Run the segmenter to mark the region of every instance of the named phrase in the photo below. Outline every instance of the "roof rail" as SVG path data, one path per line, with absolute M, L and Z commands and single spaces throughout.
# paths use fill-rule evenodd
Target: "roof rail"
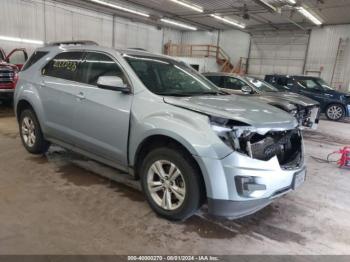
M 76 41 L 64 41 L 54 42 L 50 42 L 45 44 L 46 47 L 50 46 L 54 46 L 69 45 L 97 45 L 98 47 L 98 43 L 94 42 L 95 41 L 85 40 L 78 40 Z
M 126 49 L 132 50 L 143 51 L 148 52 L 146 49 L 142 48 L 136 48 L 138 47 L 134 48 L 128 48 Z

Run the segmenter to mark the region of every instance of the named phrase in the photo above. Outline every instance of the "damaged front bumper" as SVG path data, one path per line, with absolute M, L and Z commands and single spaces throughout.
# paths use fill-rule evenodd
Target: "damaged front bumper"
M 270 204 L 272 200 L 285 194 L 303 184 L 306 174 L 306 169 L 304 163 L 304 157 L 302 136 L 300 130 L 296 129 L 294 130 L 275 132 L 270 132 L 264 135 L 251 136 L 247 144 L 248 150 L 236 151 L 222 159 L 214 159 L 210 158 L 196 157 L 197 161 L 202 169 L 207 187 L 208 204 L 209 212 L 214 215 L 235 218 L 242 217 L 253 213 Z M 242 149 L 246 147 L 242 145 Z
M 298 122 L 299 122 L 300 128 L 305 129 L 305 128 L 310 129 L 317 129 L 319 123 L 320 115 L 321 111 L 319 106 L 308 106 L 310 107 L 305 107 L 297 110 L 297 113 L 296 111 L 295 116 Z

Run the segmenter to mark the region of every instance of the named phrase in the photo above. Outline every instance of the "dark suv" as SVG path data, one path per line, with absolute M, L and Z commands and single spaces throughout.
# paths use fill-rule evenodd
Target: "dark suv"
M 265 80 L 273 85 L 282 91 L 287 91 L 297 93 L 311 98 L 319 102 L 321 107 L 321 112 L 326 114 L 328 119 L 338 121 L 344 118 L 350 116 L 350 93 L 344 93 L 336 90 L 330 87 L 325 81 L 318 77 L 306 76 L 273 75 L 266 75 Z

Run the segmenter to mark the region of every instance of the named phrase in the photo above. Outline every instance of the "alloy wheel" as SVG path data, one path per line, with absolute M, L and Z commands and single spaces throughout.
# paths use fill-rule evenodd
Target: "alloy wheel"
M 28 147 L 33 147 L 35 144 L 36 140 L 36 136 L 35 125 L 33 120 L 27 116 L 23 118 L 21 129 L 22 129 L 22 134 L 23 140 Z
M 184 178 L 181 172 L 176 165 L 166 160 L 158 160 L 152 164 L 147 174 L 147 182 L 148 190 L 154 202 L 160 207 L 165 210 L 174 210 L 180 207 L 183 203 L 185 199 L 186 193 L 186 187 Z
M 343 115 L 343 108 L 341 106 L 337 105 L 334 105 L 330 106 L 327 110 L 327 115 L 330 119 L 335 120 L 336 120 L 340 119 Z

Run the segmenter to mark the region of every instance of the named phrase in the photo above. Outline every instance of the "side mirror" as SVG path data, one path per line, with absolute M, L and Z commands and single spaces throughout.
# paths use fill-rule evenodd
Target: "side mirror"
M 119 91 L 125 93 L 130 93 L 130 89 L 127 84 L 126 85 L 122 79 L 122 78 L 115 76 L 101 76 L 98 78 L 97 85 L 98 87 L 102 89 L 112 90 L 115 91 Z
M 244 94 L 252 94 L 253 93 L 253 89 L 249 86 L 243 86 L 242 85 L 241 90 Z

